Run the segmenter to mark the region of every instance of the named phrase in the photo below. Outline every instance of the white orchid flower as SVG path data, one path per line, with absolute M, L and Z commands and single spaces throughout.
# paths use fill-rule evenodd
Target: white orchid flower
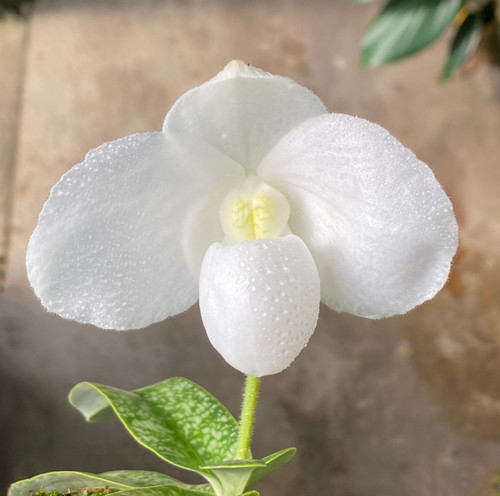
M 287 78 L 272 75 L 234 60 L 215 78 L 183 95 L 167 114 L 162 132 L 135 134 L 105 144 L 89 152 L 83 162 L 70 169 L 52 189 L 30 241 L 27 254 L 28 278 L 47 310 L 80 322 L 118 330 L 141 328 L 187 310 L 199 298 L 202 317 L 211 343 L 234 368 L 259 377 L 287 368 L 308 341 L 316 326 L 320 299 L 332 309 L 369 318 L 381 318 L 404 313 L 434 296 L 445 283 L 457 245 L 457 227 L 451 204 L 430 169 L 383 128 L 356 117 L 328 113 L 321 101 L 310 91 Z

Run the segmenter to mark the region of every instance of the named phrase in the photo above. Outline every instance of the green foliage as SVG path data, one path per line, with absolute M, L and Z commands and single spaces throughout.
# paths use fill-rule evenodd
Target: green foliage
M 74 492 L 70 492 L 65 494 L 64 496 L 70 496 L 68 495 L 75 496 L 105 496 L 117 491 L 108 488 L 100 489 L 84 488 L 86 489 L 81 489 Z M 52 491 L 49 493 L 42 489 L 34 493 L 31 493 L 31 496 L 63 496 L 59 491 Z
M 238 423 L 221 403 L 200 386 L 184 378 L 172 378 L 132 392 L 94 383 L 84 382 L 77 385 L 70 391 L 69 400 L 84 416 L 88 422 L 102 421 L 116 415 L 134 439 L 164 460 L 176 466 L 196 472 L 210 483 L 194 485 L 184 483 L 162 473 L 139 470 L 117 470 L 96 474 L 68 471 L 46 473 L 12 484 L 7 496 L 104 496 L 110 493 L 116 493 L 120 496 L 205 496 L 209 494 L 219 496 L 259 496 L 252 488 L 256 482 L 288 462 L 295 454 L 295 448 L 288 448 L 259 460 L 234 460 L 237 445 Z
M 499 65 L 498 49 L 499 45 L 498 38 L 499 26 L 495 14 L 495 0 L 389 0 L 369 26 L 362 40 L 362 54 L 361 58 L 363 65 L 374 66 L 396 61 L 414 54 L 433 43 L 451 24 L 458 26 L 449 50 L 448 56 L 441 75 L 441 81 L 446 81 L 455 74 L 458 68 L 466 62 L 477 50 L 480 43 L 490 62 Z M 364 3 L 364 0 L 345 0 L 349 3 L 354 4 Z
M 65 496 L 106 496 L 117 491 L 108 487 L 102 489 L 84 488 L 73 491 L 73 490 L 70 491 L 66 490 Z M 34 493 L 31 493 L 31 496 L 62 496 L 59 491 L 52 491 L 49 493 L 42 489 Z
M 156 472 L 141 470 L 115 470 L 102 473 L 99 476 L 116 484 L 121 484 L 126 486 L 135 487 L 165 486 L 172 485 L 182 485 L 184 488 L 185 484 L 165 474 Z M 202 486 L 187 486 L 191 488 L 195 487 L 198 491 L 202 487 L 209 487 L 206 484 Z
M 134 439 L 166 461 L 176 466 L 197 472 L 202 476 L 208 473 L 202 466 L 233 458 L 236 447 L 238 431 L 238 424 L 228 411 L 211 395 L 201 387 L 184 378 L 172 378 L 133 392 L 124 391 L 112 387 L 89 383 L 81 383 L 74 387 L 70 393 L 70 402 L 83 413 L 87 420 L 92 421 L 100 420 L 109 416 L 104 403 L 114 412 Z
M 67 493 L 81 488 L 90 487 L 97 489 L 108 487 L 114 489 L 128 489 L 130 486 L 108 480 L 98 475 L 90 474 L 82 472 L 61 471 L 59 472 L 54 472 L 38 475 L 32 478 L 19 481 L 11 485 L 9 489 L 8 496 L 28 496 L 32 491 L 35 492 L 41 490 L 46 491 L 49 495 L 53 492 L 62 493 Z
M 450 24 L 458 12 L 465 5 L 465 0 L 390 0 L 369 27 L 362 40 L 362 64 L 374 66 L 398 60 L 413 54 L 427 46 L 437 39 Z
M 242 494 L 248 486 L 249 481 L 253 472 L 259 469 L 266 469 L 266 463 L 260 460 L 231 460 L 222 463 L 203 467 L 212 472 L 216 478 L 220 487 L 214 487 L 216 493 L 218 494 L 230 496 Z
M 81 383 L 73 388 L 69 396 L 71 404 L 77 408 L 89 422 L 102 421 L 116 415 L 134 439 L 166 461 L 176 466 L 196 472 L 209 482 L 210 486 L 189 486 L 161 474 L 146 472 L 113 471 L 101 475 L 117 484 L 134 486 L 134 496 L 150 496 L 176 494 L 193 495 L 192 491 L 202 492 L 213 491 L 218 496 L 233 496 L 248 492 L 250 496 L 259 496 L 250 490 L 255 483 L 288 462 L 295 454 L 295 448 L 288 448 L 259 460 L 234 460 L 237 446 L 238 424 L 225 407 L 209 393 L 198 385 L 184 378 L 172 378 L 132 392 L 87 382 Z M 127 492 L 124 496 L 132 496 Z
M 49 493 L 48 493 L 42 489 L 33 494 L 33 496 L 58 496 L 61 494 L 57 491 L 52 491 Z
M 9 489 L 8 496 L 30 496 L 34 494 L 38 496 L 56 496 L 69 494 L 77 496 L 102 496 L 112 493 L 121 496 L 205 496 L 210 487 L 206 484 L 202 485 L 193 485 L 185 484 L 171 477 L 159 473 L 144 471 L 121 471 L 109 472 L 97 475 L 81 472 L 62 471 L 43 474 L 12 484 Z
M 293 458 L 296 452 L 296 448 L 287 448 L 263 458 L 260 460 L 265 463 L 265 467 L 256 468 L 252 473 L 247 483 L 247 488 L 253 487 L 257 482 L 287 463 Z
M 475 52 L 479 43 L 483 26 L 483 20 L 480 14 L 469 14 L 457 32 L 451 46 L 449 55 L 441 76 L 441 80 L 446 80 L 450 78 L 462 64 L 468 60 L 471 55 Z

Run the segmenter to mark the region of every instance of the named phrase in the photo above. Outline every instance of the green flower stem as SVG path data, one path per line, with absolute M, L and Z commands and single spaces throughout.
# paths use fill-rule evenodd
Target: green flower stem
M 247 460 L 252 436 L 260 384 L 260 378 L 251 375 L 247 375 L 244 393 L 240 424 L 236 457 L 237 460 Z

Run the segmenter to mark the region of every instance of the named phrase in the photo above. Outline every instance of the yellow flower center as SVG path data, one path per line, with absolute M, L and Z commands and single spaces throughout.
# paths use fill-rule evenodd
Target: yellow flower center
M 280 236 L 286 228 L 290 212 L 289 203 L 282 193 L 255 177 L 250 177 L 240 186 L 230 191 L 223 200 L 219 212 L 220 220 L 224 233 L 234 241 L 239 242 L 257 239 L 275 238 Z

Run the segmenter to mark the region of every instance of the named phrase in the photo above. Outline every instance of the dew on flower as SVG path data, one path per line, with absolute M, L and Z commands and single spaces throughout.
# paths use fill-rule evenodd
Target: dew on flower
M 450 201 L 427 166 L 384 129 L 363 119 L 329 112 L 316 95 L 287 78 L 271 75 L 235 60 L 211 80 L 181 96 L 166 115 L 162 131 L 133 134 L 93 149 L 54 186 L 30 241 L 26 260 L 31 285 L 47 309 L 72 320 L 120 330 L 141 328 L 184 311 L 199 299 L 202 318 L 212 344 L 232 366 L 245 373 L 261 376 L 279 372 L 290 365 L 314 332 L 321 301 L 334 310 L 368 318 L 381 318 L 404 313 L 434 296 L 446 281 L 457 244 L 457 227 Z

